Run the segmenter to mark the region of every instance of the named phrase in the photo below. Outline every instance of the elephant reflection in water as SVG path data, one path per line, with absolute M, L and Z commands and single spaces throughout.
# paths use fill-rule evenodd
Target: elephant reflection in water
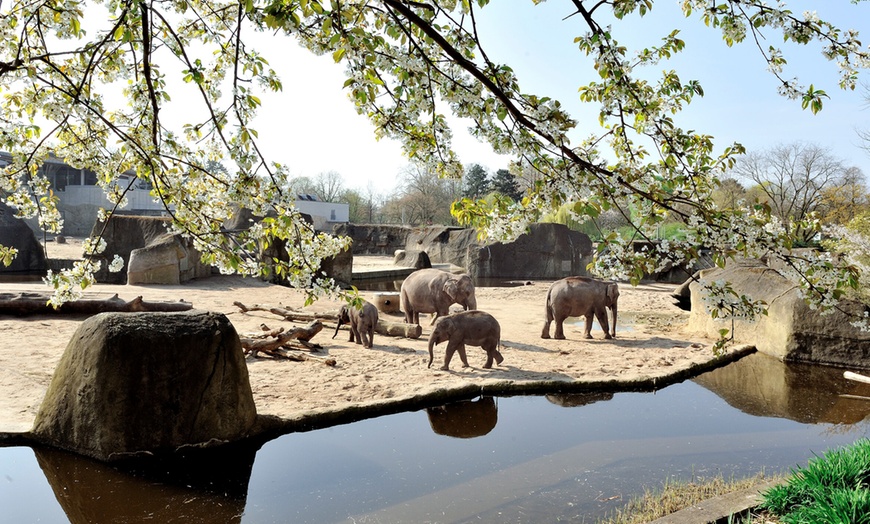
M 436 434 L 459 438 L 472 438 L 487 435 L 497 424 L 497 405 L 494 397 L 482 397 L 475 401 L 461 401 L 426 409 L 432 429 Z
M 584 393 L 564 394 L 549 394 L 545 396 L 548 401 L 562 407 L 578 407 L 588 405 L 597 402 L 610 400 L 614 397 L 612 392 L 588 392 Z

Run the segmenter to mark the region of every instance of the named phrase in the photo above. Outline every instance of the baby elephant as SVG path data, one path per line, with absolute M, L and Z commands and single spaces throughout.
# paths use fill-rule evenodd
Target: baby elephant
M 433 349 L 435 345 L 444 341 L 448 341 L 445 355 L 444 364 L 440 369 L 448 371 L 450 361 L 454 353 L 458 351 L 464 368 L 469 366 L 465 349 L 465 344 L 482 347 L 487 352 L 487 359 L 484 368 L 492 368 L 493 359 L 499 365 L 504 359 L 498 349 L 500 341 L 500 326 L 497 320 L 490 314 L 477 310 L 472 310 L 452 314 L 438 319 L 429 338 L 428 345 L 430 358 L 428 366 L 430 368 L 433 360 Z
M 375 327 L 378 321 L 378 310 L 374 305 L 364 300 L 362 306 L 359 310 L 351 305 L 342 306 L 339 312 L 338 321 L 335 332 L 332 338 L 335 338 L 342 324 L 348 324 L 350 328 L 350 336 L 349 341 L 361 344 L 366 348 L 371 348 L 373 345 L 373 338 Z

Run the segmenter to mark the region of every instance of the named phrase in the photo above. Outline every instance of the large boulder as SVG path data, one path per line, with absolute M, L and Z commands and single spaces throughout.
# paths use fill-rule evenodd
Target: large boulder
M 738 318 L 734 318 L 733 333 L 735 342 L 754 344 L 759 351 L 783 360 L 863 368 L 870 368 L 870 334 L 850 325 L 856 319 L 863 318 L 867 308 L 858 302 L 848 301 L 842 302 L 840 308 L 824 315 L 808 306 L 801 297 L 798 287 L 775 270 L 756 260 L 742 260 L 728 264 L 724 269 L 710 269 L 699 272 L 700 282 L 690 284 L 691 304 L 689 328 L 717 338 L 721 329 L 732 329 L 732 319 L 713 319 L 705 306 L 706 295 L 702 284 L 720 280 L 729 281 L 736 294 L 763 300 L 768 304 L 768 313 L 752 321 Z
M 574 275 L 587 275 L 586 267 L 592 261 L 593 245 L 588 235 L 570 229 L 562 224 L 546 223 L 531 224 L 528 232 L 521 235 L 511 243 L 490 243 L 475 249 L 469 248 L 469 272 L 476 278 L 491 278 L 495 277 L 527 279 L 536 278 L 556 279 Z
M 179 284 L 195 278 L 201 278 L 211 276 L 211 267 L 201 262 L 201 254 L 193 248 L 190 242 L 185 241 L 181 236 L 166 233 L 142 248 L 135 249 L 130 252 L 127 268 L 127 283 L 132 285 L 141 284 Z
M 32 434 L 39 441 L 104 461 L 123 460 L 137 454 L 171 452 L 183 446 L 214 444 L 239 440 L 249 435 L 256 420 L 256 411 L 240 341 L 234 327 L 223 314 L 192 310 L 178 313 L 103 313 L 85 320 L 76 331 L 59 362 L 34 424 Z
M 44 251 L 35 236 L 32 229 L 21 219 L 15 217 L 15 211 L 0 200 L 0 245 L 17 249 L 18 253 L 11 265 L 5 266 L 0 262 L 0 273 L 32 273 L 45 272 L 47 268 Z
M 92 257 L 102 262 L 101 270 L 95 275 L 99 283 L 119 284 L 176 284 L 195 278 L 211 275 L 211 267 L 201 262 L 201 255 L 193 247 L 192 242 L 167 232 L 171 219 L 166 217 L 127 215 L 114 215 L 107 224 L 97 223 L 91 232 L 92 238 L 101 234 L 106 243 L 106 249 L 100 254 Z M 116 254 L 123 259 L 126 272 L 109 272 L 108 267 Z M 127 282 L 130 274 L 135 281 Z M 141 249 L 136 255 L 134 261 L 133 252 Z
M 553 279 L 571 275 L 586 275 L 586 265 L 591 261 L 594 246 L 587 235 L 572 230 L 561 224 L 539 223 L 530 225 L 529 231 L 510 243 L 483 242 L 478 239 L 476 231 L 472 229 L 444 226 L 434 226 L 414 228 L 402 226 L 357 225 L 347 224 L 337 227 L 334 233 L 352 237 L 354 254 L 391 254 L 403 249 L 406 253 L 425 252 L 433 264 L 451 264 L 465 269 L 474 278 L 530 278 Z

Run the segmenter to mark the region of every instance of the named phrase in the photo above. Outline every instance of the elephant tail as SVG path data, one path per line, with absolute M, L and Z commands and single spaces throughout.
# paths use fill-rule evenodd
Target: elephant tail
M 546 302 L 545 307 L 545 319 L 548 323 L 554 320 L 555 315 L 554 314 L 552 303 L 552 289 L 550 289 L 547 294 Z

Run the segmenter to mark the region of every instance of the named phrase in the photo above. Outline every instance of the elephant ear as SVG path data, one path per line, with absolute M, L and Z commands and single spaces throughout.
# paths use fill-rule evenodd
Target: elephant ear
M 612 283 L 607 285 L 606 292 L 606 296 L 608 300 L 608 304 L 611 305 L 616 302 L 619 296 L 619 289 L 617 283 Z
M 442 288 L 445 293 L 453 299 L 458 295 L 458 281 L 455 279 L 448 279 L 444 284 Z

